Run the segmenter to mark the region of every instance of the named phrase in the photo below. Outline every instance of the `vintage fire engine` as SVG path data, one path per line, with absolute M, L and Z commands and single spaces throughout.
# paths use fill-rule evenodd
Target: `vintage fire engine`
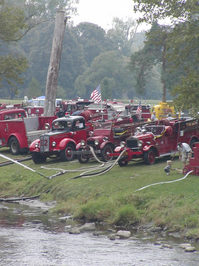
M 7 108 L 0 110 L 0 121 L 3 120 L 8 120 L 22 118 L 27 117 L 27 115 L 24 109 L 18 108 Z
M 23 151 L 27 151 L 30 143 L 35 139 L 39 137 L 42 133 L 46 132 L 50 127 L 55 117 L 26 117 L 26 113 L 24 109 L 7 109 L 0 111 L 0 147 L 10 147 L 11 153 L 15 155 Z
M 151 117 L 151 106 L 148 104 L 140 104 L 141 112 L 141 117 L 144 121 L 148 121 Z M 138 109 L 139 104 L 137 104 L 131 103 L 133 104 L 129 104 L 125 106 L 125 108 L 127 115 L 135 115 Z
M 82 141 L 78 144 L 76 148 L 79 152 L 77 156 L 80 163 L 85 163 L 89 161 L 89 159 L 93 157 L 90 147 L 92 147 L 94 152 L 98 157 L 104 161 L 108 161 L 112 159 L 109 154 L 113 153 L 115 147 L 120 144 L 121 141 L 125 141 L 127 137 L 133 134 L 137 126 L 144 122 L 134 122 L 132 118 L 124 117 L 123 119 L 121 118 L 115 119 L 111 121 L 107 121 L 94 124 L 94 128 L 92 132 L 90 132 L 90 137 L 88 137 L 87 141 Z
M 126 143 L 122 142 L 120 146 L 116 147 L 114 153 L 109 156 L 119 156 L 121 152 L 125 149 L 125 153 L 118 163 L 120 166 L 124 166 L 128 164 L 132 159 L 139 158 L 143 159 L 146 164 L 151 164 L 155 163 L 155 159 L 160 157 L 167 156 L 177 153 L 177 142 L 185 142 L 193 146 L 195 142 L 199 141 L 199 124 L 198 119 L 190 118 L 185 118 L 178 120 L 162 120 L 153 125 L 145 125 L 141 132 L 136 134 L 126 139 Z
M 40 163 L 45 162 L 47 157 L 55 156 L 59 158 L 64 161 L 69 161 L 73 160 L 75 156 L 76 146 L 81 140 L 87 140 L 88 134 L 90 127 L 85 125 L 85 119 L 80 116 L 68 116 L 55 119 L 52 124 L 52 130 L 49 132 L 41 135 L 40 138 L 32 142 L 29 148 L 32 155 L 32 158 L 35 163 Z
M 45 100 L 45 96 L 39 96 L 41 97 L 34 98 L 30 100 L 27 99 L 23 101 L 22 107 L 25 109 L 29 117 L 30 116 L 39 116 L 43 115 L 44 111 Z M 55 104 L 55 114 L 59 112 L 61 107 L 63 103 L 62 99 L 56 99 Z

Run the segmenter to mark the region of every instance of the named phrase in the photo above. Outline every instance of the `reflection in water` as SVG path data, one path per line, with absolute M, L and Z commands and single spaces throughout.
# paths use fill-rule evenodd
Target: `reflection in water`
M 120 240 L 111 241 L 105 236 L 94 236 L 91 234 L 85 233 L 78 235 L 73 235 L 63 231 L 58 233 L 57 230 L 49 230 L 50 227 L 38 222 L 42 220 L 42 214 L 38 217 L 38 209 L 32 211 L 25 209 L 22 210 L 18 208 L 13 211 L 15 218 L 22 215 L 24 220 L 23 226 L 13 227 L 13 223 L 8 226 L 1 227 L 0 232 L 0 265 L 20 266 L 25 265 L 30 266 L 34 265 L 41 266 L 59 265 L 74 266 L 86 266 L 90 265 L 111 266 L 124 265 L 135 266 L 164 266 L 162 265 L 194 266 L 199 265 L 198 253 L 186 253 L 172 242 L 173 249 L 166 248 L 162 249 L 160 247 L 149 242 L 138 239 Z M 2 220 L 2 212 L 1 210 L 0 220 Z M 54 224 L 54 229 L 58 226 Z M 32 217 L 32 224 L 30 217 Z M 6 213 L 5 209 L 3 212 Z

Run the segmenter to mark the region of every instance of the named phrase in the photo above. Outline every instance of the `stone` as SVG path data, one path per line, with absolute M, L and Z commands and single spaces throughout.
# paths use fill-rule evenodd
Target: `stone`
M 68 232 L 71 234 L 80 234 L 80 232 L 79 228 L 75 228 L 77 227 L 73 228 Z
M 94 231 L 96 228 L 95 223 L 86 223 L 80 227 L 79 226 L 79 230 L 82 232 L 87 231 Z
M 130 237 L 131 236 L 131 232 L 129 231 L 120 230 L 115 234 L 118 236 L 122 239 L 125 239 Z
M 116 236 L 113 234 L 112 234 L 107 237 L 111 240 L 116 240 Z
M 185 248 L 185 252 L 195 252 L 196 250 L 196 248 L 192 246 Z

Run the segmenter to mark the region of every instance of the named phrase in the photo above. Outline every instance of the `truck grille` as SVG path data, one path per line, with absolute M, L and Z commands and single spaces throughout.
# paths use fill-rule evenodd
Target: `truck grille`
M 128 148 L 132 148 L 130 149 L 134 148 L 132 149 L 138 148 L 138 140 L 135 138 L 130 138 L 128 139 L 127 139 L 126 143 Z
M 95 143 L 94 140 L 87 140 L 87 144 L 90 146 L 95 147 Z
M 49 150 L 49 136 L 43 135 L 41 136 L 40 137 L 40 152 L 42 153 L 50 151 Z

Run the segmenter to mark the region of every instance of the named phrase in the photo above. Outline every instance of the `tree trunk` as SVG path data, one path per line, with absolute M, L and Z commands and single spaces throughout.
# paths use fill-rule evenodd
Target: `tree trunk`
M 53 116 L 55 112 L 56 91 L 57 90 L 58 76 L 59 69 L 61 57 L 62 49 L 64 34 L 66 22 L 65 16 L 65 12 L 58 10 L 56 14 L 54 33 L 50 60 L 47 77 L 46 86 L 45 100 L 44 115 L 47 116 Z

